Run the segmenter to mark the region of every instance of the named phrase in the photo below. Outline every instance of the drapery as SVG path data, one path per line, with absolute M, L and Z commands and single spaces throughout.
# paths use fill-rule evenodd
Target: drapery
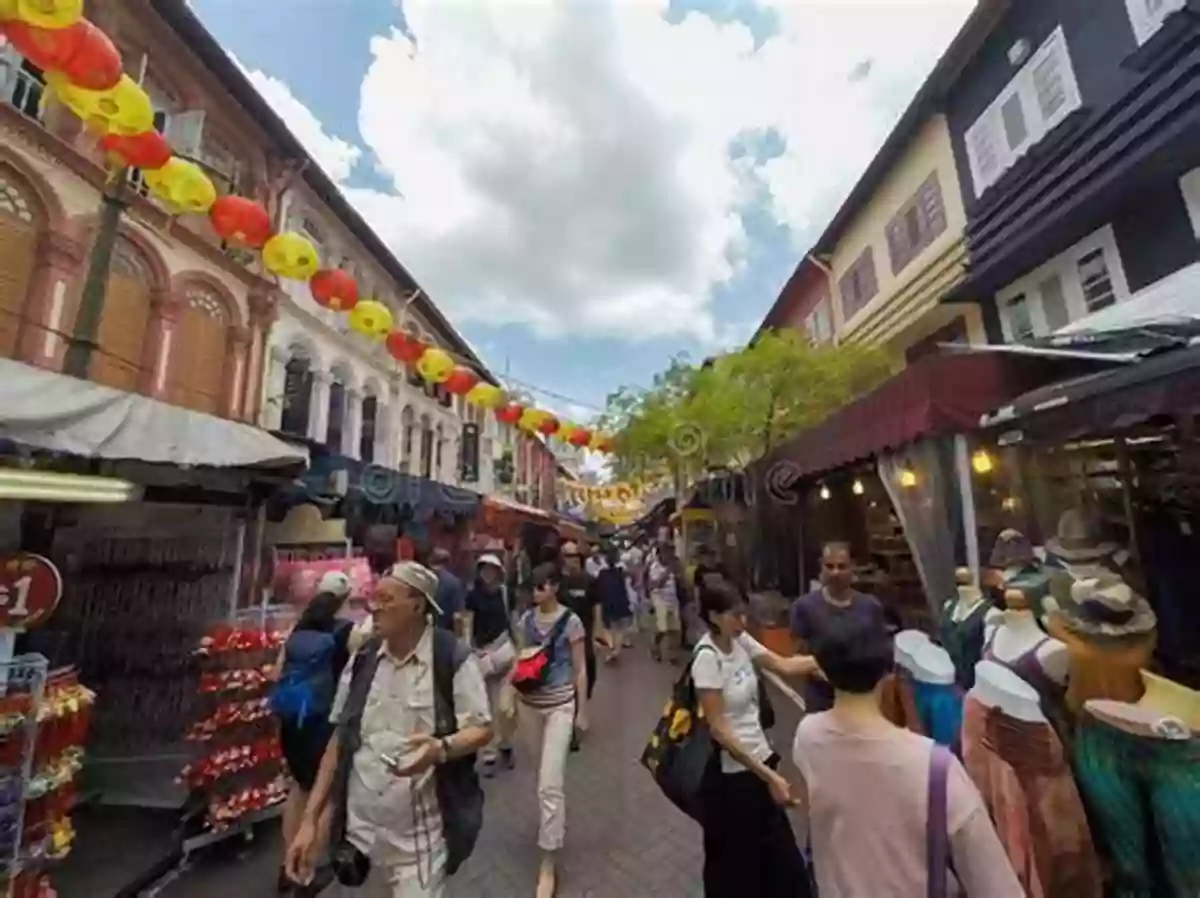
M 955 593 L 956 556 L 961 536 L 961 509 L 954 475 L 952 438 L 927 438 L 879 456 L 878 472 L 901 523 L 919 573 L 934 620 L 938 619 L 942 604 Z M 905 469 L 912 472 L 916 481 L 907 487 L 901 483 L 901 476 Z

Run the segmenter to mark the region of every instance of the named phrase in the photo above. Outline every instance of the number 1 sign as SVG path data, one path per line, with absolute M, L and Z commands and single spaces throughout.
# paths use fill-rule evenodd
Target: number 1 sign
M 19 552 L 0 554 L 0 630 L 7 629 L 25 631 L 39 626 L 53 613 L 62 596 L 63 584 L 61 574 L 53 563 L 42 556 L 30 553 Z

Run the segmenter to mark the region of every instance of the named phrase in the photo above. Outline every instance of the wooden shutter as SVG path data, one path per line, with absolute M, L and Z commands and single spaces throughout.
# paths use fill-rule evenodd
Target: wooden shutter
M 98 339 L 99 351 L 93 355 L 90 377 L 96 382 L 131 392 L 137 391 L 142 371 L 144 346 L 151 314 L 150 300 L 152 276 L 149 264 L 133 244 L 119 237 L 114 248 Z
M 216 293 L 203 286 L 189 287 L 184 298 L 184 312 L 172 336 L 169 364 L 169 399 L 173 404 L 214 415 L 221 415 L 223 408 L 222 395 L 229 363 L 227 355 L 230 323 L 227 310 Z
M 34 263 L 40 226 L 28 199 L 0 168 L 0 356 L 11 357 L 15 354 L 18 332 L 25 310 Z
M 935 170 L 924 182 L 918 192 L 916 200 L 921 219 L 922 240 L 918 251 L 923 251 L 946 230 L 946 215 L 939 177 Z

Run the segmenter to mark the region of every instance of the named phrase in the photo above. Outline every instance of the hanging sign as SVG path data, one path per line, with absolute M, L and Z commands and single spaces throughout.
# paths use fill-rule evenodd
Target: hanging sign
M 0 554 L 0 628 L 21 631 L 32 629 L 44 623 L 54 611 L 62 597 L 63 585 L 61 574 L 55 565 L 43 556 L 24 552 Z

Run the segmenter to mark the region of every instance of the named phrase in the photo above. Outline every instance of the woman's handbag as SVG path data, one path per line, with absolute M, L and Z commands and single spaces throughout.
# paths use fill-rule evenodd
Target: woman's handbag
M 644 750 L 641 760 L 669 801 L 694 820 L 702 822 L 703 786 L 718 755 L 717 748 L 698 702 L 691 670 L 695 658 L 701 651 L 712 650 L 710 646 L 702 645 L 696 649 L 687 667 L 674 686 L 671 697 Z
M 573 612 L 564 610 L 541 645 L 535 648 L 527 648 L 517 659 L 510 681 L 517 690 L 524 694 L 535 692 L 546 685 L 556 653 L 556 647 Z

